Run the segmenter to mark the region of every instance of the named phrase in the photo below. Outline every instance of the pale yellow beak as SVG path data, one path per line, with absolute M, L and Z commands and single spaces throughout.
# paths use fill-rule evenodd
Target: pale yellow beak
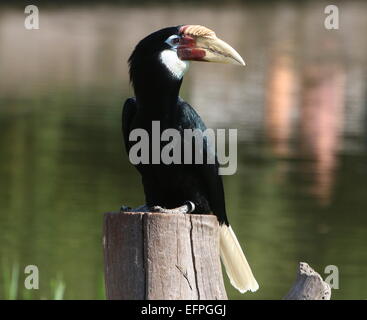
M 203 26 L 197 25 L 187 25 L 180 28 L 181 38 L 177 50 L 178 57 L 182 60 L 189 60 L 213 62 L 232 64 L 246 66 L 244 61 L 237 51 L 225 42 L 217 37 L 213 31 Z

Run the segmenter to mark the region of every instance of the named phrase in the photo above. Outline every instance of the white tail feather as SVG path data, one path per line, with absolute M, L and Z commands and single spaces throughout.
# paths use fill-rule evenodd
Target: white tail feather
M 238 241 L 231 227 L 224 224 L 220 226 L 220 256 L 225 267 L 228 276 L 232 285 L 238 290 L 243 293 L 249 290 L 253 292 L 257 290 L 259 286 L 256 280 L 253 275 L 250 267 Z

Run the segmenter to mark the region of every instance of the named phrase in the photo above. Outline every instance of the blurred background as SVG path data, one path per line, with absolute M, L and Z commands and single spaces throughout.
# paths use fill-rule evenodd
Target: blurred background
M 324 267 L 336 264 L 340 273 L 340 289 L 332 292 L 333 299 L 367 299 L 367 293 L 367 60 L 367 1 L 332 2 L 339 7 L 339 30 L 325 30 L 325 1 L 226 1 L 150 3 L 137 1 L 124 2 L 76 2 L 54 5 L 35 2 L 40 12 L 40 29 L 31 31 L 24 28 L 24 6 L 18 1 L 0 6 L 0 299 L 26 298 L 104 299 L 103 264 L 101 237 L 103 212 L 118 210 L 122 204 L 136 206 L 143 204 L 143 192 L 139 176 L 129 163 L 122 145 L 120 122 L 122 105 L 126 98 L 133 95 L 128 78 L 127 60 L 135 44 L 146 35 L 163 27 L 182 24 L 202 24 L 212 29 L 243 56 L 247 64 L 245 68 L 227 65 L 192 63 L 183 83 L 181 96 L 195 107 L 210 128 L 238 128 L 238 169 L 236 175 L 224 177 L 229 218 L 242 243 L 260 286 L 258 293 L 241 295 L 233 290 L 226 279 L 227 291 L 231 299 L 281 299 L 294 282 L 298 261 L 306 261 L 325 278 Z M 24 267 L 30 264 L 39 266 L 40 290 L 24 290 Z

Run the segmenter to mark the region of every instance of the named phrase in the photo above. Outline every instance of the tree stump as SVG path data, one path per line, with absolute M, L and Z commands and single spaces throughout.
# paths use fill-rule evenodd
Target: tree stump
M 330 300 L 331 294 L 331 289 L 328 283 L 326 283 L 318 273 L 311 268 L 308 264 L 304 262 L 300 262 L 296 280 L 291 289 L 283 299 L 286 300 Z
M 227 299 L 224 285 L 219 254 L 219 225 L 216 217 L 211 215 L 173 214 L 139 212 L 123 212 L 119 213 L 105 213 L 104 218 L 104 233 L 103 237 L 106 293 L 108 299 L 165 299 L 171 299 L 175 300 L 184 299 L 190 300 Z

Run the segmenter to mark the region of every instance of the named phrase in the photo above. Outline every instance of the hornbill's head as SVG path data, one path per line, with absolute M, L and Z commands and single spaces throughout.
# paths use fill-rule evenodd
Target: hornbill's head
M 218 38 L 213 31 L 203 26 L 197 25 L 180 25 L 182 26 L 164 28 L 151 34 L 139 42 L 132 54 L 129 60 L 130 64 L 130 75 L 134 86 L 144 77 L 146 81 L 152 81 L 150 75 L 157 74 L 161 77 L 164 77 L 180 81 L 188 67 L 189 61 L 202 61 L 235 64 L 244 66 L 246 64 L 241 57 L 230 45 Z

